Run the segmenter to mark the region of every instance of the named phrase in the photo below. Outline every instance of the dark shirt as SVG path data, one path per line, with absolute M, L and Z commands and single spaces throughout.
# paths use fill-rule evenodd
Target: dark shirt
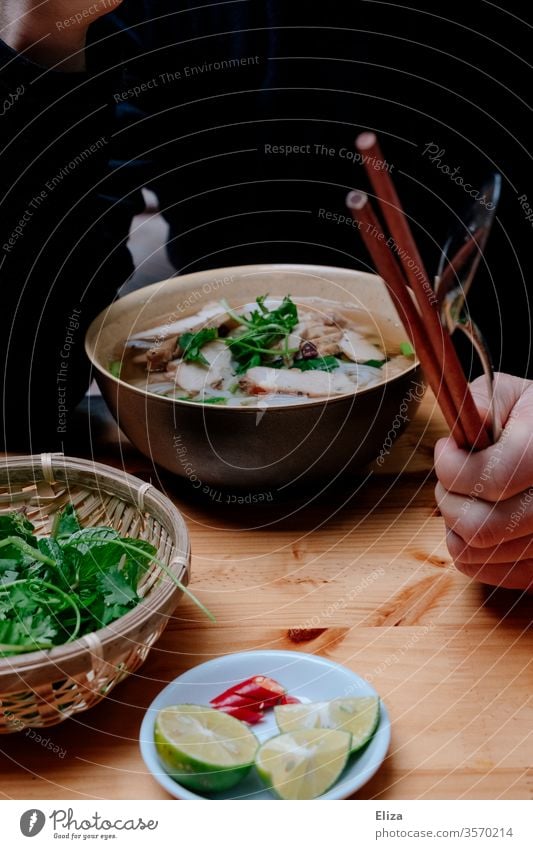
M 362 166 L 354 159 L 354 137 L 363 128 L 378 131 L 383 150 L 431 276 L 436 270 L 441 245 L 489 173 L 499 170 L 503 181 L 502 197 L 487 253 L 470 298 L 471 311 L 490 341 L 496 367 L 519 375 L 530 375 L 531 322 L 528 292 L 530 282 L 533 192 L 527 134 L 531 83 L 529 32 L 518 1 L 506 4 L 505 10 L 484 2 L 425 4 L 417 0 L 408 7 L 360 0 L 332 0 L 322 4 L 246 1 L 211 3 L 127 0 L 119 10 L 91 27 L 87 74 L 69 75 L 41 70 L 6 48 L 0 52 L 2 99 L 11 104 L 4 110 L 0 172 L 2 188 L 2 310 L 3 414 L 9 442 L 26 439 L 31 426 L 41 441 L 62 439 L 57 410 L 63 397 L 69 415 L 87 384 L 82 335 L 93 316 L 111 300 L 132 269 L 125 243 L 132 214 L 142 209 L 141 186 L 151 185 L 170 224 L 169 255 L 178 273 L 245 263 L 294 261 L 363 268 L 372 267 L 364 245 L 345 215 L 344 198 L 351 187 L 369 188 Z M 66 372 L 66 383 L 58 383 L 58 370 Z M 73 334 L 67 359 L 64 342 Z

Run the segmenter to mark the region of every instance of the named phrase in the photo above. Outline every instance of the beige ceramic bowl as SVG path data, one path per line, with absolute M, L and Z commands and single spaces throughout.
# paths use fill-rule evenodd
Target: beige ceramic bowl
M 258 265 L 209 270 L 153 284 L 117 300 L 94 320 L 87 334 L 86 349 L 102 393 L 121 428 L 137 448 L 164 469 L 188 479 L 195 489 L 226 488 L 258 491 L 327 479 L 358 469 L 380 455 L 385 456 L 421 396 L 420 370 L 417 363 L 401 375 L 355 394 L 290 406 L 277 406 L 262 410 L 195 404 L 152 395 L 112 376 L 108 370 L 109 362 L 117 357 L 117 346 L 132 333 L 172 321 L 198 311 L 205 302 L 224 298 L 236 308 L 263 294 L 317 297 L 338 301 L 363 311 L 387 342 L 397 344 L 407 338 L 382 280 L 373 275 L 342 268 L 300 265 Z

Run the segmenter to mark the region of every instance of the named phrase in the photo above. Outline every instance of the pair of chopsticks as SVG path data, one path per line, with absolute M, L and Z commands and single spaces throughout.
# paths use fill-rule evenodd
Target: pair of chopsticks
M 429 383 L 455 440 L 459 447 L 480 449 L 488 447 L 490 441 L 485 425 L 475 404 L 464 372 L 452 342 L 440 319 L 438 303 L 389 172 L 385 167 L 376 169 L 375 162 L 385 164 L 375 133 L 365 132 L 357 137 L 355 144 L 360 153 L 382 215 L 389 232 L 387 236 L 365 193 L 354 190 L 347 195 L 346 203 L 357 225 L 378 272 L 384 281 L 402 320 Z

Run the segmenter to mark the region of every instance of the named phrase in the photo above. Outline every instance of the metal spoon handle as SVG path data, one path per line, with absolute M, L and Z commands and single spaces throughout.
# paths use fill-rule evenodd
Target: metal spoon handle
M 463 313 L 461 321 L 457 323 L 456 328 L 461 330 L 467 337 L 479 356 L 488 385 L 492 423 L 492 430 L 493 444 L 498 441 L 502 432 L 502 424 L 497 405 L 495 395 L 495 390 L 494 371 L 491 357 L 488 346 L 479 328 L 471 318 Z

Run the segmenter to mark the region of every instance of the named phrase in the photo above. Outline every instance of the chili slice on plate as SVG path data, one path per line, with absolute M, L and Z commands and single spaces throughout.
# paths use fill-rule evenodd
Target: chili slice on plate
M 273 679 L 262 675 L 256 675 L 232 686 L 219 695 L 213 698 L 210 703 L 214 707 L 251 724 L 259 722 L 263 717 L 263 711 L 267 708 L 284 703 L 283 699 L 288 698 L 285 688 Z

